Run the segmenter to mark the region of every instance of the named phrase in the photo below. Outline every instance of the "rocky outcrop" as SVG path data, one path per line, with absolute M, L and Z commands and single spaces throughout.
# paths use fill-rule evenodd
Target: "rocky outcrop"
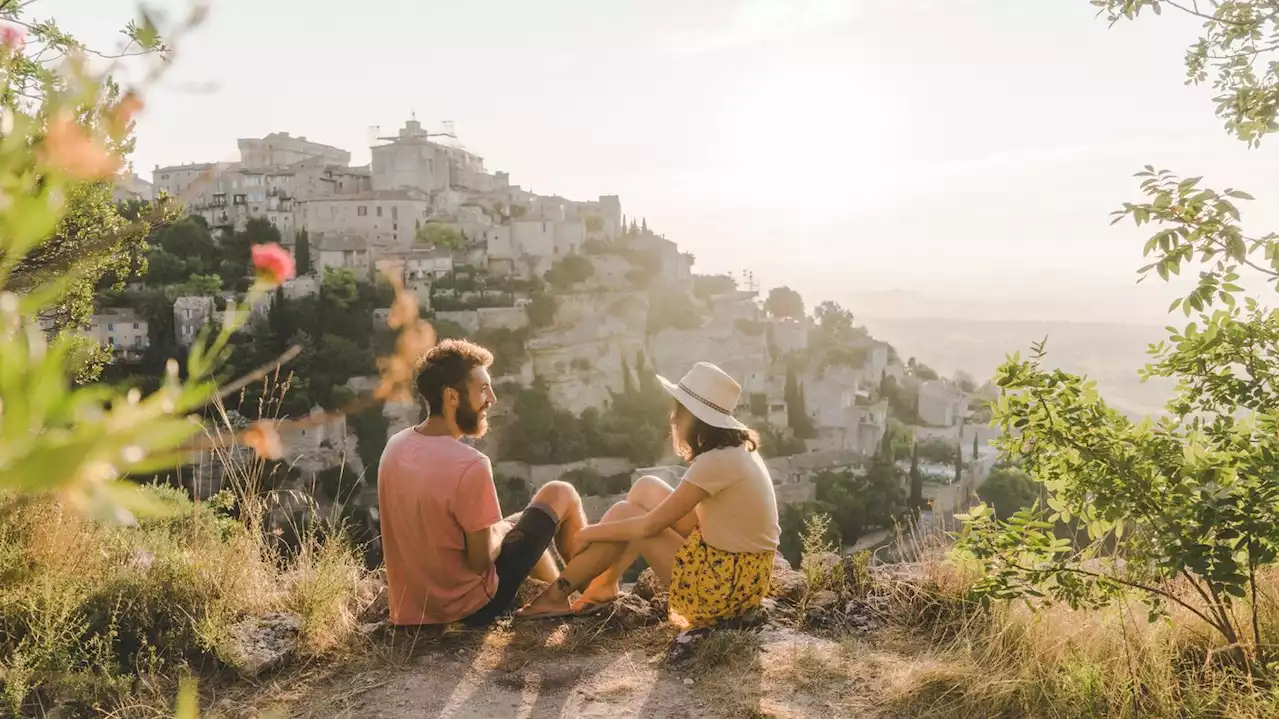
M 296 650 L 301 630 L 301 620 L 298 615 L 289 613 L 272 613 L 263 616 L 247 619 L 233 626 L 230 630 L 227 645 L 221 653 L 225 662 L 246 677 L 256 677 L 279 666 L 291 657 Z
M 797 603 L 803 596 L 807 588 L 807 582 L 804 574 L 792 568 L 790 564 L 780 553 L 775 553 L 769 596 L 778 598 Z

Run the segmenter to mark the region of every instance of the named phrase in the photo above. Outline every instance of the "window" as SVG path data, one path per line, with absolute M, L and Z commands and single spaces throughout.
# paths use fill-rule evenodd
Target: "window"
M 246 205 L 246 195 L 242 194 L 235 194 L 233 197 L 233 205 Z
M 382 206 L 377 206 L 376 211 L 376 215 L 379 217 L 383 216 L 383 210 Z
M 137 322 L 133 323 L 133 328 L 135 331 L 139 330 L 139 323 L 135 323 Z
M 169 174 L 162 174 L 160 178 L 162 181 L 170 179 L 169 178 Z
M 107 326 L 107 331 L 109 332 L 113 332 L 114 330 L 114 325 L 109 323 Z
M 398 207 L 392 205 L 391 212 L 391 216 L 393 220 L 398 220 Z
M 357 211 L 357 216 L 367 216 L 367 206 L 358 206 Z
M 393 232 L 398 232 L 398 224 L 394 223 L 393 224 Z

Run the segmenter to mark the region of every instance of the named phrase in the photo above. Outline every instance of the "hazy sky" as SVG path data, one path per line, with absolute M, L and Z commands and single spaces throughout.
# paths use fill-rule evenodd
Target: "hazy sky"
M 1147 163 L 1249 190 L 1260 199 L 1244 215 L 1260 232 L 1276 228 L 1278 163 L 1274 140 L 1253 152 L 1223 134 L 1205 89 L 1184 87 L 1183 52 L 1197 36 L 1198 21 L 1171 13 L 1109 28 L 1086 0 L 863 0 L 466 2 L 214 0 L 210 19 L 188 43 L 139 124 L 135 165 L 148 179 L 153 165 L 235 158 L 235 139 L 282 130 L 352 150 L 354 163 L 367 162 L 370 126 L 393 132 L 413 111 L 428 125 L 452 119 L 462 142 L 529 190 L 578 198 L 619 193 L 627 215 L 638 215 L 698 256 L 697 271 L 753 269 L 764 286 L 791 283 L 812 300 L 894 288 L 925 293 L 944 308 L 949 299 L 990 297 L 1023 310 L 1050 302 L 1063 316 L 1125 320 L 1162 315 L 1170 290 L 1132 288 L 1143 238 L 1131 226 L 1108 228 L 1108 212 L 1137 195 L 1132 173 Z M 51 15 L 85 40 L 106 45 L 136 7 L 132 0 L 41 0 L 34 15 Z

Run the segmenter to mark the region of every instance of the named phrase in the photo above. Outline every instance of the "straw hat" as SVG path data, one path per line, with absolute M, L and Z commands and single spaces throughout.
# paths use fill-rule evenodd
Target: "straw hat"
M 720 368 L 708 362 L 697 362 L 676 385 L 659 374 L 657 378 L 664 388 L 669 393 L 696 417 L 711 426 L 728 429 L 749 429 L 732 416 L 732 409 L 737 406 L 741 393 L 741 386 Z

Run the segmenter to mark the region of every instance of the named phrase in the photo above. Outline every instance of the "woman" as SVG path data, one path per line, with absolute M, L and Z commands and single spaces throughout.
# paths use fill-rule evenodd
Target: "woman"
M 758 605 L 768 590 L 780 530 L 772 480 L 758 453 L 759 437 L 730 414 L 742 393 L 739 384 L 713 364 L 697 363 L 677 385 L 661 377 L 657 378 L 676 401 L 671 416 L 673 449 L 691 465 L 675 490 L 651 475 L 638 479 L 625 500 L 614 505 L 597 524 L 583 528 L 577 537 L 579 553 L 569 561 L 558 580 L 519 613 L 522 618 L 561 616 L 598 610 L 618 594 L 620 577 L 642 555 L 660 580 L 670 585 L 669 604 L 672 621 L 684 627 L 702 627 L 741 615 Z M 581 588 L 582 596 L 571 606 L 570 596 Z

